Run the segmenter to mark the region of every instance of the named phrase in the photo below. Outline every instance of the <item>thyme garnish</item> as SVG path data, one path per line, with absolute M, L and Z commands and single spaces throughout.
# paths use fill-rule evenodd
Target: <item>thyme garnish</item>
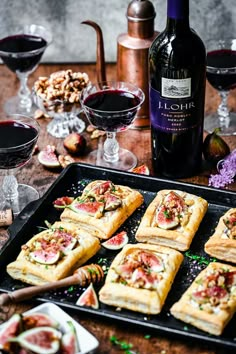
M 199 265 L 206 264 L 204 265 L 208 265 L 211 262 L 216 262 L 217 260 L 216 258 L 212 258 L 208 259 L 203 256 L 198 255 L 194 254 L 189 251 L 187 251 L 183 254 L 191 260 L 193 261 L 197 261 Z
M 133 348 L 133 344 L 125 342 L 126 341 L 120 341 L 117 337 L 113 335 L 113 336 L 110 337 L 110 342 L 115 345 L 119 346 L 121 350 L 123 350 L 125 354 L 138 354 L 138 352 L 133 352 L 135 351 L 129 350 Z

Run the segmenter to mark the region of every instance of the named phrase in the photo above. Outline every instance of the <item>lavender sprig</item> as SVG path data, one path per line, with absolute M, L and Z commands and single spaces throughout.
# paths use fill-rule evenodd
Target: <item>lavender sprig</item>
M 223 160 L 220 161 L 217 166 L 218 170 L 219 173 L 214 175 L 210 175 L 209 182 L 209 186 L 212 186 L 217 188 L 221 188 L 233 182 L 236 175 L 236 149 L 235 149 Z

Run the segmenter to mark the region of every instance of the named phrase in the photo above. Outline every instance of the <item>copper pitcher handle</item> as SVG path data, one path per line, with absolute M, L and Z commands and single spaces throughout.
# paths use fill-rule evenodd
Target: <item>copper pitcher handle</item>
M 90 20 L 87 20 L 80 23 L 85 24 L 86 24 L 94 28 L 96 32 L 97 36 L 97 47 L 96 54 L 97 56 L 96 61 L 97 81 L 100 82 L 104 82 L 106 85 L 107 80 L 106 79 L 105 60 L 104 48 L 104 44 L 102 31 L 99 25 L 96 23 Z

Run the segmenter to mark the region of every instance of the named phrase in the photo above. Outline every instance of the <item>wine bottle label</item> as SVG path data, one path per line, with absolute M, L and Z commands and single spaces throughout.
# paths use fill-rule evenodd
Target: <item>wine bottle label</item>
M 162 97 L 171 98 L 184 98 L 191 97 L 191 78 L 181 79 L 171 79 L 162 77 L 161 82 L 161 91 Z
M 182 132 L 195 127 L 199 124 L 198 119 L 196 112 L 195 103 L 193 98 L 188 96 L 188 92 L 192 89 L 189 88 L 189 79 L 183 79 L 188 80 L 179 86 L 177 85 L 174 86 L 179 88 L 176 90 L 164 90 L 165 91 L 164 96 L 160 94 L 161 93 L 150 86 L 150 103 L 151 123 L 154 128 L 161 130 L 165 132 L 174 133 Z M 187 98 L 183 98 L 183 96 L 178 96 L 176 93 L 178 91 Z M 172 92 L 175 91 L 175 96 L 170 96 L 170 91 Z M 171 80 L 174 81 L 183 81 L 181 80 Z

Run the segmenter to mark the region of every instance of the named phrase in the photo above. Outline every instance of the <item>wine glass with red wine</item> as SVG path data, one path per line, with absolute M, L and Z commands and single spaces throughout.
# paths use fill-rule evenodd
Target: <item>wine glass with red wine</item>
M 31 92 L 27 85 L 28 77 L 37 67 L 45 50 L 52 40 L 51 34 L 47 29 L 42 26 L 32 24 L 30 25 L 20 26 L 16 28 L 10 28 L 0 32 L 0 56 L 3 62 L 11 71 L 15 73 L 20 81 L 20 87 L 17 96 L 11 98 L 5 103 L 4 108 L 5 112 L 10 115 L 13 114 L 20 114 L 33 115 L 34 111 L 33 102 L 31 96 Z
M 212 132 L 215 128 L 220 127 L 220 135 L 236 135 L 236 113 L 229 110 L 227 101 L 228 101 L 229 90 L 236 88 L 236 39 L 217 39 L 215 40 L 211 40 L 206 43 L 207 51 L 207 80 L 218 92 L 221 98 L 221 102 L 216 112 L 205 117 L 204 129 L 208 132 Z
M 92 164 L 102 166 L 123 170 L 129 170 L 136 166 L 137 162 L 137 158 L 131 151 L 119 147 L 119 144 L 116 138 L 116 133 L 128 129 L 135 119 L 137 111 L 141 106 L 145 98 L 143 91 L 139 88 L 132 84 L 123 82 L 108 82 L 104 83 L 100 83 L 90 84 L 82 90 L 80 99 L 82 107 L 90 123 L 91 124 L 98 129 L 106 132 L 106 139 L 102 148 L 91 152 L 88 157 L 88 162 Z
M 38 199 L 39 195 L 37 191 L 33 187 L 23 184 L 18 184 L 17 180 L 14 173 L 17 169 L 25 165 L 30 159 L 33 153 L 39 134 L 39 125 L 34 118 L 22 115 L 13 115 L 9 116 L 0 116 L 0 170 L 3 170 L 5 173 L 3 178 L 1 195 L 2 207 L 4 209 L 12 208 L 14 215 L 16 215 L 29 203 L 34 200 Z

